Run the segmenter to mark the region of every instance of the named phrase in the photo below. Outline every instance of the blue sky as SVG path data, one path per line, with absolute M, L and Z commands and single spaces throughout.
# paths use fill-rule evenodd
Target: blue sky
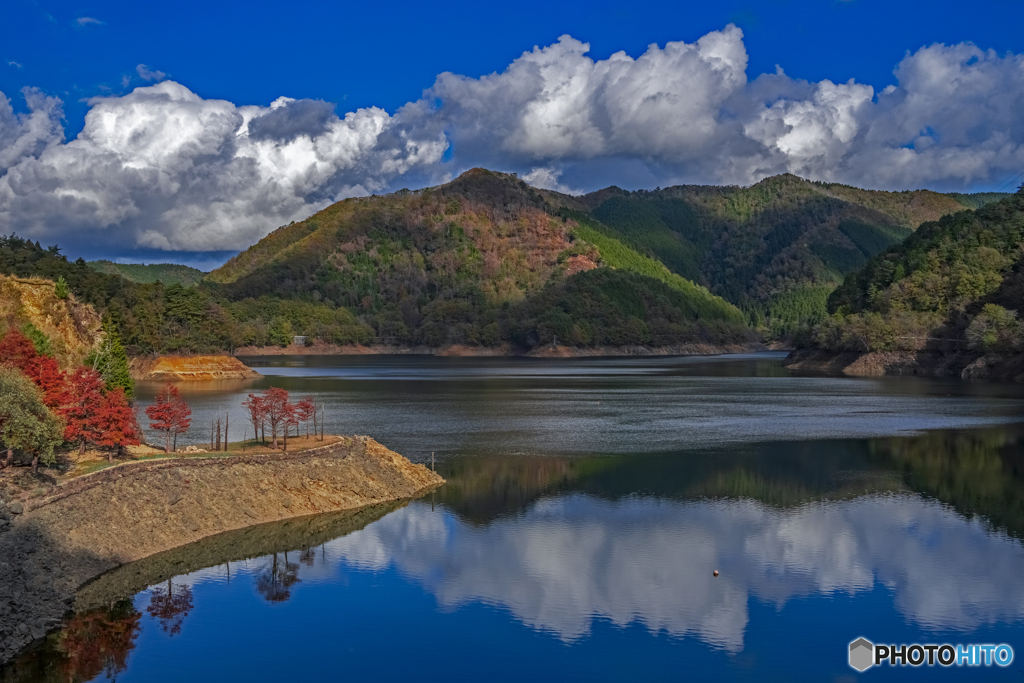
M 374 2 L 208 2 L 140 3 L 84 1 L 6 0 L 0 10 L 0 90 L 12 97 L 24 86 L 38 87 L 65 100 L 69 135 L 79 132 L 87 107 L 80 99 L 127 90 L 120 82 L 127 74 L 135 86 L 143 84 L 134 70 L 139 63 L 164 72 L 202 96 L 264 106 L 280 96 L 327 100 L 346 110 L 377 105 L 390 111 L 419 97 L 441 71 L 476 76 L 503 70 L 512 60 L 535 45 L 549 45 L 564 33 L 592 44 L 591 56 L 599 59 L 621 50 L 638 57 L 650 43 L 691 42 L 732 22 L 744 31 L 751 75 L 774 71 L 779 64 L 790 76 L 814 81 L 855 79 L 880 89 L 894 82 L 893 69 L 906 53 L 933 43 L 973 42 L 985 50 L 1024 52 L 1024 3 L 1008 0 L 971 3 L 911 0 L 794 0 L 690 2 L 466 2 L 430 3 Z M 103 23 L 77 24 L 83 16 Z
M 770 0 L 761 2 L 539 3 L 148 3 L 5 0 L 0 6 L 0 188 L 0 228 L 117 257 L 172 252 L 182 259 L 217 258 L 343 197 L 434 184 L 477 164 L 519 173 L 538 185 L 570 192 L 590 191 L 609 184 L 634 188 L 685 182 L 749 184 L 778 171 L 881 189 L 992 190 L 1004 185 L 1024 163 L 1024 20 L 1024 3 L 1008 0 L 971 3 L 863 0 Z

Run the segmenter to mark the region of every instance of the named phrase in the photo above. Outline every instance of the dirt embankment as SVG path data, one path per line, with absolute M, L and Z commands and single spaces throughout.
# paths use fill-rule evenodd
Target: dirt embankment
M 1002 356 L 995 354 L 982 355 L 978 353 L 946 353 L 922 351 L 871 352 L 867 353 L 847 352 L 831 352 L 818 349 L 798 349 L 790 354 L 783 363 L 790 370 L 852 376 L 911 375 L 934 377 L 956 377 L 968 379 L 1010 380 L 1024 383 L 1024 355 Z
M 687 344 L 655 347 L 638 345 L 628 346 L 573 347 L 569 346 L 538 346 L 526 353 L 521 353 L 507 344 L 491 347 L 483 347 L 457 344 L 440 347 L 429 347 L 425 346 L 411 347 L 376 345 L 372 346 L 352 345 L 315 344 L 310 346 L 292 345 L 285 347 L 270 346 L 264 347 L 241 347 L 235 351 L 240 356 L 316 355 L 382 355 L 387 354 L 410 355 L 430 355 L 456 357 L 511 357 L 516 356 L 541 357 L 655 356 L 682 355 L 717 355 L 729 353 L 745 353 L 765 350 L 765 345 L 752 343 L 723 345 L 705 344 Z
M 237 379 L 248 379 L 261 377 L 260 373 L 250 368 L 235 357 L 224 355 L 216 356 L 164 356 L 156 358 L 135 358 L 130 361 L 130 372 L 135 380 L 177 381 Z
M 75 600 L 75 591 L 89 580 L 116 567 L 214 535 L 259 524 L 320 513 L 349 510 L 411 498 L 444 482 L 440 477 L 423 466 L 415 464 L 366 437 L 353 437 L 328 447 L 292 454 L 159 460 L 120 465 L 57 487 L 49 497 L 35 502 L 18 515 L 15 505 L 0 514 L 14 523 L 0 523 L 0 662 L 6 661 L 27 644 L 54 628 Z

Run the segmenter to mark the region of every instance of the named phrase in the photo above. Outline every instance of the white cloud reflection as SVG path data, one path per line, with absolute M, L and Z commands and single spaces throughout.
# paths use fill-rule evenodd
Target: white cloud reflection
M 543 500 L 514 518 L 501 519 L 481 528 L 465 523 L 452 513 L 420 503 L 410 505 L 359 531 L 329 543 L 327 553 L 361 569 L 378 570 L 393 566 L 424 585 L 447 610 L 476 601 L 506 608 L 527 625 L 571 642 L 587 636 L 596 618 L 622 626 L 637 622 L 651 631 L 693 637 L 732 653 L 743 650 L 750 598 L 779 605 L 800 596 L 864 593 L 881 584 L 891 590 L 895 606 L 909 621 L 929 630 L 971 630 L 983 625 L 1024 619 L 1024 552 L 1020 543 L 963 517 L 939 503 L 901 494 L 805 505 L 784 511 L 751 501 L 676 502 L 645 498 L 629 498 L 613 502 L 582 495 Z

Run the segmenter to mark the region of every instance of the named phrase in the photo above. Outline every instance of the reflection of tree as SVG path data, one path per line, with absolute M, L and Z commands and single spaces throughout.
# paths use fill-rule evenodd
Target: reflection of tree
M 996 526 L 1004 528 L 1012 535 L 1024 538 L 1024 507 L 1020 504 L 1024 496 L 1024 441 L 1013 429 L 993 428 L 984 430 L 931 432 L 921 436 L 875 440 L 871 442 L 872 455 L 903 471 L 910 485 L 951 505 L 964 515 L 982 514 Z
M 309 567 L 313 567 L 315 562 L 316 548 L 305 548 L 301 553 L 299 558 L 299 562 Z
M 298 575 L 299 563 L 289 563 L 286 551 L 283 562 L 279 562 L 278 553 L 274 553 L 272 561 L 260 572 L 257 578 L 257 590 L 268 602 L 283 602 L 289 600 L 291 588 L 294 584 L 299 582 Z
M 188 585 L 179 585 L 175 590 L 171 580 L 168 580 L 166 589 L 154 586 L 147 611 L 150 616 L 160 621 L 162 629 L 171 636 L 180 633 L 183 620 L 193 608 L 192 590 Z
M 130 598 L 120 601 L 108 609 L 102 608 L 75 615 L 67 621 L 61 634 L 58 648 L 65 655 L 59 666 L 61 677 L 67 681 L 86 681 L 97 677 L 101 674 L 110 679 L 115 679 L 118 674 L 126 670 L 128 654 L 133 649 L 139 632 L 141 615 L 135 608 Z

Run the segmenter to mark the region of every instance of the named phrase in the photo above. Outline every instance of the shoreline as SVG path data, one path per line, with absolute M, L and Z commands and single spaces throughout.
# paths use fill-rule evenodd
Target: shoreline
M 818 349 L 795 349 L 783 362 L 783 366 L 793 371 L 840 376 L 870 377 L 875 376 L 916 376 L 940 378 L 956 378 L 968 380 L 1006 381 L 1024 383 L 1024 355 L 1004 356 L 974 352 L 943 353 L 935 351 L 915 351 L 835 352 Z
M 666 346 L 649 346 L 639 345 L 617 346 L 576 347 L 562 345 L 537 347 L 523 354 L 507 344 L 496 347 L 482 347 L 458 344 L 439 347 L 375 345 L 369 346 L 355 345 L 316 344 L 309 346 L 292 344 L 286 347 L 269 346 L 265 347 L 240 347 L 234 350 L 234 357 L 287 356 L 292 355 L 345 356 L 384 355 L 426 355 L 444 357 L 511 357 L 544 358 L 607 357 L 691 355 L 717 355 L 771 350 L 769 346 L 759 343 L 715 344 L 694 343 Z
M 76 604 L 78 593 L 90 582 L 122 566 L 229 532 L 238 532 L 267 523 L 388 505 L 414 498 L 444 483 L 442 477 L 390 450 L 368 437 L 347 437 L 336 443 L 295 453 L 187 458 L 165 458 L 121 465 L 80 477 L 56 488 L 49 497 L 27 503 L 5 531 L 0 531 L 0 570 L 6 577 L 0 584 L 0 665 L 59 625 L 66 613 Z

